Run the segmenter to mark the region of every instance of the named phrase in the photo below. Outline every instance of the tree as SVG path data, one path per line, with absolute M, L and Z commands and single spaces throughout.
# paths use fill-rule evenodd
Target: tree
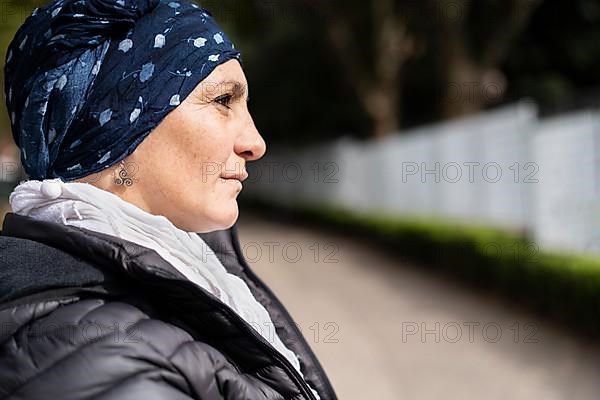
M 401 90 L 401 74 L 404 63 L 414 55 L 415 47 L 414 38 L 409 31 L 408 22 L 398 10 L 395 0 L 379 0 L 359 3 L 335 1 L 303 0 L 304 4 L 311 8 L 319 18 L 322 24 L 330 45 L 335 52 L 364 109 L 373 121 L 373 136 L 379 138 L 398 130 L 400 126 Z M 362 54 L 357 44 L 367 45 L 367 51 Z M 366 33 L 361 27 L 369 29 Z M 369 40 L 360 40 L 366 36 Z
M 505 61 L 509 51 L 517 38 L 528 25 L 529 18 L 542 0 L 490 0 L 484 1 L 462 0 L 430 0 L 429 9 L 436 17 L 432 19 L 438 22 L 430 32 L 434 35 L 431 39 L 432 49 L 438 54 L 437 63 L 437 70 L 440 75 L 443 88 L 440 100 L 441 118 L 451 118 L 477 112 L 487 105 L 501 101 L 507 88 L 506 78 L 499 68 Z
M 530 16 L 541 0 L 431 0 L 424 2 L 405 0 L 375 0 L 368 2 L 353 2 L 310 0 L 303 0 L 320 18 L 329 39 L 329 43 L 338 55 L 340 63 L 344 68 L 366 111 L 374 122 L 374 137 L 380 137 L 399 129 L 403 94 L 403 69 L 408 61 L 426 52 L 434 53 L 436 57 L 430 57 L 437 75 L 433 81 L 441 85 L 440 96 L 436 99 L 441 118 L 451 118 L 479 111 L 487 105 L 501 100 L 506 89 L 505 78 L 499 68 L 506 58 L 510 46 L 527 25 Z M 363 59 L 355 47 L 358 36 L 365 34 L 373 40 L 362 44 L 371 47 L 369 58 Z M 366 29 L 358 29 L 361 18 L 371 20 Z

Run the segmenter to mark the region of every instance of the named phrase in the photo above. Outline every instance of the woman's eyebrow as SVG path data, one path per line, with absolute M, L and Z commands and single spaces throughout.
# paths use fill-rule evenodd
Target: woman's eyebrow
M 246 85 L 239 81 L 235 80 L 224 80 L 219 83 L 218 86 L 224 85 L 222 86 L 227 88 L 232 87 L 232 97 L 235 99 L 239 99 L 244 97 L 244 95 L 248 94 L 246 97 L 246 101 L 249 101 L 249 97 L 247 85 Z
M 232 99 L 239 99 L 248 93 L 248 89 L 246 85 L 239 81 L 235 80 L 224 80 L 214 84 L 207 83 L 205 87 L 201 90 L 196 90 L 193 94 L 195 98 L 202 101 L 207 93 L 210 97 L 214 93 L 227 90 L 232 92 Z M 249 102 L 249 93 L 246 97 L 246 101 Z

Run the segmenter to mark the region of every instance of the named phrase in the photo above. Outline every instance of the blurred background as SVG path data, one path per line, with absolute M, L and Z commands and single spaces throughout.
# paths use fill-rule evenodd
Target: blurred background
M 250 111 L 268 146 L 266 157 L 247 166 L 250 176 L 239 199 L 241 211 L 238 223 L 244 256 L 288 307 L 328 373 L 340 399 L 597 399 L 600 395 L 600 348 L 598 338 L 600 311 L 600 2 L 593 0 L 371 0 L 208 0 L 198 2 L 212 13 L 242 53 L 245 72 L 250 86 Z M 3 200 L 2 213 L 10 211 L 5 198 L 24 176 L 11 134 L 5 107 L 0 111 L 0 194 Z M 6 0 L 0 2 L 0 47 L 5 60 L 7 46 L 21 22 L 44 1 Z

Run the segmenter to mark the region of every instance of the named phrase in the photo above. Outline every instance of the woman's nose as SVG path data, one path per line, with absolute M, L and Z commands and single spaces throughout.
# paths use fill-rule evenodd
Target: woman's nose
M 248 116 L 248 121 L 241 136 L 236 144 L 235 152 L 246 159 L 248 161 L 252 161 L 260 159 L 266 153 L 266 144 L 256 127 L 251 116 Z

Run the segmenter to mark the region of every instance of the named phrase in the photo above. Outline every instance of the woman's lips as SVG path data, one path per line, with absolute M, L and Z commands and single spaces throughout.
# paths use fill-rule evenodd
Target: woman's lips
M 242 183 L 239 179 L 233 178 L 225 178 L 221 177 L 220 179 L 225 182 L 233 184 L 239 187 L 239 191 L 240 189 L 241 191 L 243 186 Z
M 226 175 L 222 175 L 221 178 L 226 179 L 235 179 L 241 182 L 248 178 L 248 173 L 245 171 L 244 171 L 240 173 Z
M 243 181 L 248 178 L 248 174 L 245 170 L 243 171 L 238 173 L 220 176 L 223 181 L 230 182 L 236 185 L 240 191 L 241 191 L 243 187 L 242 184 Z

